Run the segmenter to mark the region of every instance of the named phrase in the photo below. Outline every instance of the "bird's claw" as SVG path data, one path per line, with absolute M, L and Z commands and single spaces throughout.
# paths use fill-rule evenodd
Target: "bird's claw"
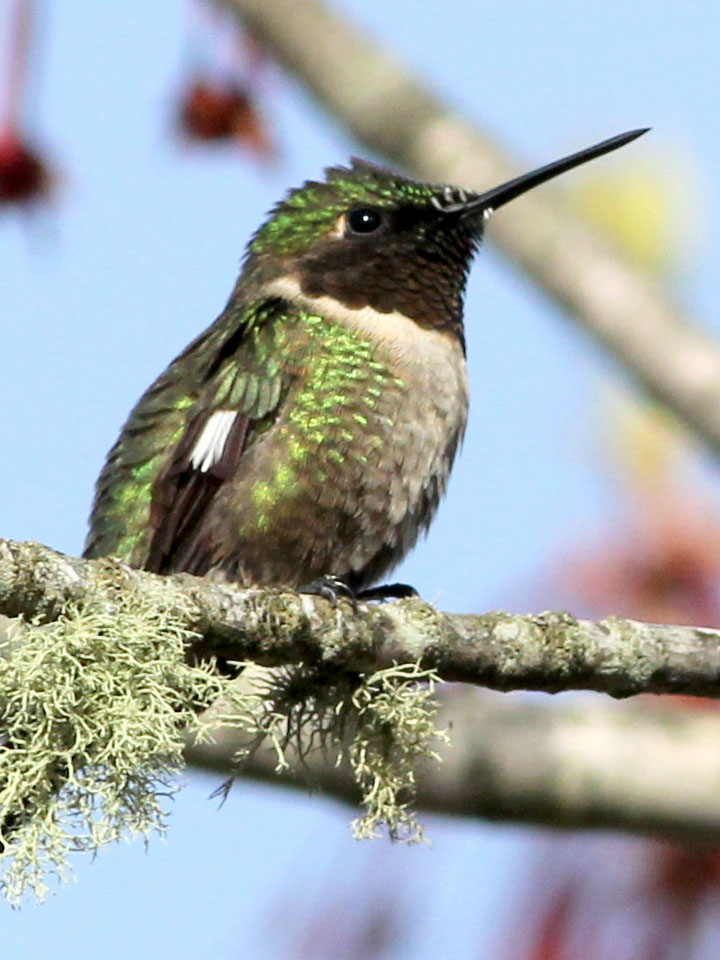
M 327 576 L 316 579 L 301 589 L 302 593 L 317 595 L 324 597 L 335 607 L 339 599 L 347 599 L 356 611 L 358 601 L 378 601 L 419 597 L 418 591 L 410 585 L 399 583 L 381 585 L 356 591 L 342 578 L 334 576 Z
M 318 578 L 300 589 L 301 593 L 321 596 L 328 600 L 332 607 L 335 608 L 339 599 L 345 599 L 350 602 L 355 613 L 357 609 L 357 596 L 354 590 L 343 580 L 339 577 L 329 575 Z
M 357 599 L 363 601 L 414 598 L 419 596 L 418 591 L 410 585 L 401 583 L 394 583 L 392 584 L 386 584 L 364 589 L 356 594 Z

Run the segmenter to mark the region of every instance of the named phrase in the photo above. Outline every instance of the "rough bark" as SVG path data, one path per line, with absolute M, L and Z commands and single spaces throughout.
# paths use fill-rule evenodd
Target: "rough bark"
M 594 690 L 619 698 L 641 693 L 674 693 L 710 697 L 720 694 L 720 631 L 696 627 L 649 624 L 615 617 L 597 621 L 579 620 L 564 612 L 517 615 L 500 612 L 480 614 L 446 614 L 418 598 L 380 605 L 359 604 L 356 612 L 346 600 L 334 607 L 322 598 L 269 588 L 237 589 L 186 575 L 159 578 L 109 559 L 89 561 L 67 557 L 38 544 L 0 540 L 0 614 L 54 620 L 69 603 L 105 595 L 110 606 L 117 591 L 130 586 L 151 605 L 161 581 L 163 604 L 177 606 L 177 615 L 195 635 L 192 654 L 253 661 L 267 667 L 303 662 L 330 664 L 357 671 L 381 669 L 395 663 L 420 663 L 446 681 L 459 681 L 504 691 L 523 689 L 539 691 Z
M 331 665 L 354 671 L 371 671 L 397 663 L 420 662 L 446 680 L 502 690 L 595 690 L 619 697 L 645 692 L 716 696 L 720 690 L 720 630 L 648 624 L 614 618 L 596 622 L 579 620 L 563 612 L 519 616 L 498 612 L 479 615 L 442 613 L 418 598 L 381 605 L 339 603 L 334 609 L 325 599 L 267 588 L 240 590 L 184 575 L 163 579 L 108 559 L 88 561 L 64 556 L 38 544 L 0 540 L 0 636 L 3 616 L 54 621 L 70 605 L 89 600 L 114 608 L 119 592 L 131 589 L 143 604 L 161 603 L 195 635 L 190 645 L 194 655 L 253 661 L 264 668 L 304 662 Z M 601 826 L 720 841 L 720 715 L 709 709 L 689 712 L 648 698 L 623 706 L 599 697 L 591 702 L 564 697 L 549 710 L 545 698 L 502 697 L 468 689 L 447 697 L 443 713 L 450 728 L 450 744 L 441 748 L 443 765 L 428 764 L 419 774 L 418 807 L 449 814 L 570 826 Z M 242 770 L 245 776 L 298 786 L 312 785 L 342 800 L 354 803 L 358 795 L 348 773 L 319 756 L 310 757 L 309 768 L 276 773 L 274 755 L 258 752 Z M 188 760 L 201 766 L 229 772 L 238 734 L 223 730 L 214 744 L 188 748 Z

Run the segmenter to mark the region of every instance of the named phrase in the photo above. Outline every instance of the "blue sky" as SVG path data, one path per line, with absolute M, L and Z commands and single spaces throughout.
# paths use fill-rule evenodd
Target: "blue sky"
M 42 61 L 32 124 L 52 151 L 59 173 L 56 204 L 31 230 L 18 216 L 0 214 L 0 367 L 6 415 L 0 419 L 0 533 L 76 553 L 81 549 L 95 475 L 132 403 L 175 354 L 220 311 L 231 288 L 246 239 L 284 189 L 361 150 L 290 81 L 275 73 L 269 84 L 267 109 L 284 156 L 273 169 L 260 168 L 229 150 L 218 155 L 182 151 L 172 139 L 169 107 L 183 71 L 187 9 L 181 1 L 61 4 L 44 2 Z M 301 927 L 330 889 L 340 895 L 355 882 L 393 883 L 422 906 L 413 938 L 396 957 L 484 957 L 510 906 L 534 835 L 525 830 L 429 820 L 432 848 L 386 850 L 350 840 L 347 811 L 325 801 L 240 784 L 220 812 L 208 798 L 216 779 L 193 775 L 176 801 L 168 839 L 104 850 L 94 862 L 77 863 L 76 880 L 42 908 L 0 909 L 4 955 L 23 958 L 116 957 L 288 957 L 277 927 L 279 901 Z M 684 300 L 708 326 L 718 327 L 720 238 L 716 229 L 720 148 L 717 42 L 720 12 L 713 0 L 638 2 L 555 0 L 422 4 L 405 0 L 344 0 L 339 5 L 392 46 L 464 115 L 482 122 L 529 168 L 626 129 L 650 124 L 654 131 L 631 148 L 637 160 L 658 153 L 679 157 L 695 176 L 705 229 L 680 285 Z M 466 313 L 473 410 L 464 449 L 432 532 L 397 573 L 450 610 L 488 609 L 503 604 L 559 552 L 570 529 L 577 537 L 611 514 L 613 490 L 599 464 L 596 433 L 598 385 L 617 369 L 515 271 L 486 247 L 472 270 Z

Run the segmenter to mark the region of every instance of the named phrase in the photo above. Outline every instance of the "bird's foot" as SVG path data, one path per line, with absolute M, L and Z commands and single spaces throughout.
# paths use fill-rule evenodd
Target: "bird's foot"
M 328 575 L 316 579 L 300 589 L 299 593 L 321 596 L 328 600 L 332 607 L 336 606 L 339 599 L 347 599 L 352 605 L 356 612 L 358 595 L 342 578 Z
M 386 584 L 364 589 L 356 593 L 356 598 L 362 601 L 399 599 L 419 597 L 418 591 L 410 585 L 401 583 L 394 583 L 392 584 Z
M 399 583 L 381 585 L 356 591 L 343 578 L 332 576 L 327 576 L 316 579 L 301 589 L 300 592 L 324 597 L 335 607 L 339 599 L 347 599 L 356 611 L 358 601 L 378 601 L 418 597 L 418 592 L 411 585 Z

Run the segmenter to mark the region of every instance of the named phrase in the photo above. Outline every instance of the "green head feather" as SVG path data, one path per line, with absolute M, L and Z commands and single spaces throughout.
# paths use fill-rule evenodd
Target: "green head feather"
M 365 204 L 375 207 L 392 207 L 401 204 L 414 204 L 425 207 L 435 198 L 446 197 L 448 188 L 414 181 L 391 170 L 358 158 L 352 158 L 350 167 L 333 167 L 325 170 L 326 181 L 308 181 L 289 193 L 287 197 L 273 208 L 268 219 L 250 240 L 248 254 L 272 253 L 279 255 L 296 255 L 302 253 L 314 240 L 318 240 L 332 230 L 340 216 L 354 206 Z

